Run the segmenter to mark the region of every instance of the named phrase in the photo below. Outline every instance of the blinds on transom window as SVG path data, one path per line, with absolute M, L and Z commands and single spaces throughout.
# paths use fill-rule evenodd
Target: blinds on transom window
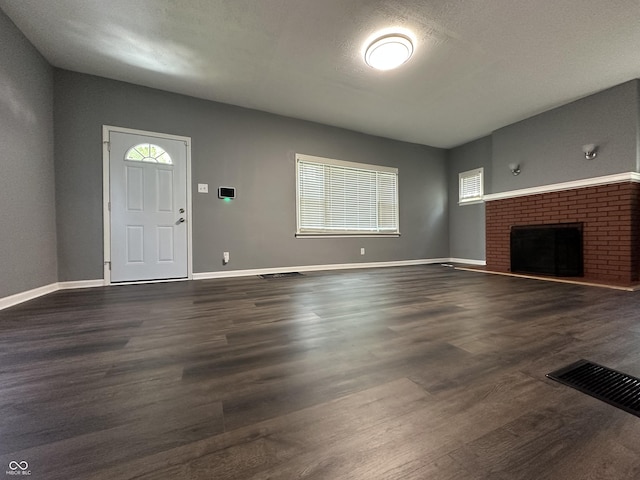
M 483 168 L 481 168 L 463 172 L 459 174 L 459 203 L 482 200 L 483 194 Z

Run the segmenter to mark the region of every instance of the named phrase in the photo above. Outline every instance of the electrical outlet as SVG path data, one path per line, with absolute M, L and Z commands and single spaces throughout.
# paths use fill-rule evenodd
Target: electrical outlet
M 363 247 L 361 248 L 360 249 L 360 255 L 365 255 L 365 248 Z
M 223 252 L 223 260 L 224 264 L 225 264 L 229 263 L 230 255 L 229 257 L 229 252 Z
M 198 187 L 198 193 L 208 193 L 208 184 L 200 184 L 199 182 Z

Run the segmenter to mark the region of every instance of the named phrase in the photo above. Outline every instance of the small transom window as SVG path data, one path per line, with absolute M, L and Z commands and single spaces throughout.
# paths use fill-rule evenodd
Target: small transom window
M 459 173 L 459 204 L 474 203 L 482 202 L 483 196 L 483 168 L 479 168 Z
M 173 164 L 172 160 L 169 154 L 162 148 L 156 145 L 148 143 L 143 143 L 132 147 L 128 150 L 125 156 L 125 160 L 165 164 Z

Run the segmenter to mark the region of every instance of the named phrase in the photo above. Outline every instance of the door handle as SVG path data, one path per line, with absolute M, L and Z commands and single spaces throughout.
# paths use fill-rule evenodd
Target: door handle
M 185 219 L 184 218 L 180 218 L 179 221 L 179 223 L 184 223 L 185 221 Z

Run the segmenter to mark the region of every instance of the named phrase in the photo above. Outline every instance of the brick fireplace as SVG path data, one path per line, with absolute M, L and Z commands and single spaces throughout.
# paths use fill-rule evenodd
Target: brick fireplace
M 515 193 L 512 197 L 507 194 L 489 195 L 486 202 L 486 270 L 501 272 L 510 272 L 510 226 L 579 223 L 583 224 L 583 247 L 584 279 L 593 281 L 627 286 L 638 282 L 640 278 L 640 184 L 632 181 L 619 182 L 526 195 Z

